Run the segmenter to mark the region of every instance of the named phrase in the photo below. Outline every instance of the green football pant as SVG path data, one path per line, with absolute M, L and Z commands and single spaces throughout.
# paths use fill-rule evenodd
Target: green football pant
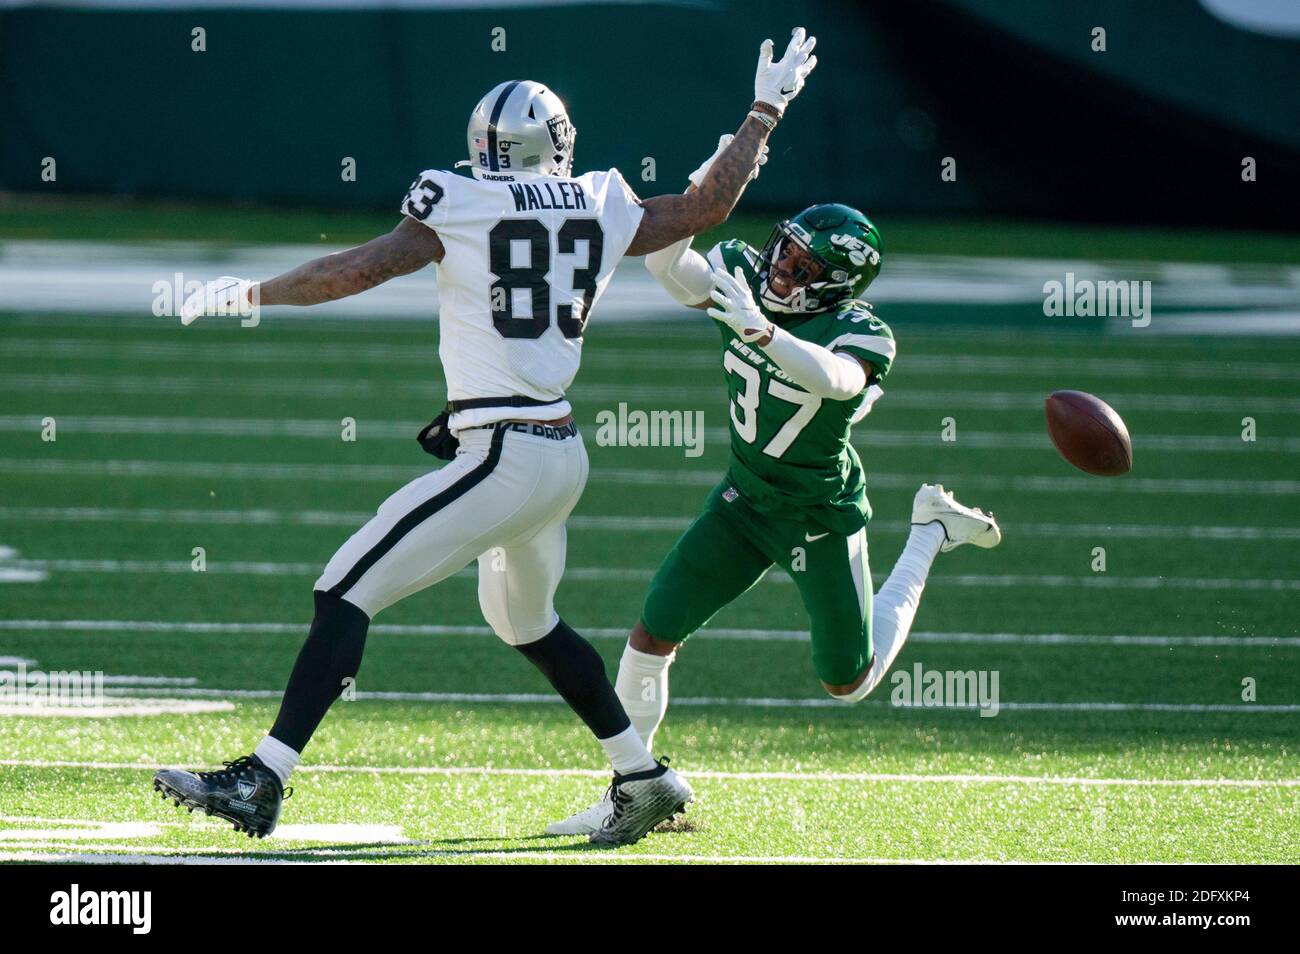
M 809 526 L 794 514 L 777 516 L 758 512 L 724 482 L 711 491 L 703 512 L 680 537 L 655 573 L 643 607 L 641 621 L 652 637 L 679 643 L 710 620 L 718 610 L 751 588 L 774 564 L 787 572 L 797 587 L 810 620 L 814 668 L 820 681 L 832 685 L 852 684 L 867 668 L 872 658 L 871 622 L 872 594 L 865 529 L 848 537 Z

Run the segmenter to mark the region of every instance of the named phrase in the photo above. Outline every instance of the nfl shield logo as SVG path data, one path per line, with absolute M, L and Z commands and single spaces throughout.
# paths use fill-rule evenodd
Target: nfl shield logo
M 734 488 L 728 487 L 722 494 L 723 499 L 728 502 L 733 502 L 738 498 L 738 493 Z
M 238 794 L 241 799 L 247 801 L 254 795 L 259 785 L 255 782 L 241 780 L 237 784 Z

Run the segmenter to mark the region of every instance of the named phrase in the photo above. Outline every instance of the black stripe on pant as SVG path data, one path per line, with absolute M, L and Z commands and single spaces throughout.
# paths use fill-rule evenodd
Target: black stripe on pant
M 506 428 L 499 427 L 493 435 L 487 457 L 477 466 L 448 487 L 404 515 L 375 546 L 365 553 L 340 581 L 327 592 L 342 597 L 360 580 L 363 575 L 388 553 L 408 534 L 422 523 L 462 496 L 489 476 L 499 462 Z

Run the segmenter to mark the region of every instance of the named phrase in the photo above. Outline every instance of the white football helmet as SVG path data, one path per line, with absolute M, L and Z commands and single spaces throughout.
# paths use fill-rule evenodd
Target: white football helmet
M 574 143 L 576 132 L 559 97 L 542 84 L 527 79 L 500 83 L 478 102 L 470 117 L 467 136 L 470 159 L 457 165 L 469 165 L 475 178 L 508 181 L 522 176 L 539 175 L 569 176 L 572 171 Z

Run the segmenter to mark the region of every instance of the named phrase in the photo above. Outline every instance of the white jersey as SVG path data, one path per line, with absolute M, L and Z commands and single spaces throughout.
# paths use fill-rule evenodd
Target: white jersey
M 450 400 L 520 396 L 549 402 L 544 406 L 479 408 L 455 413 L 449 422 L 452 431 L 508 419 L 550 420 L 572 412 L 565 395 L 579 368 L 583 332 L 589 315 L 638 229 L 643 212 L 634 194 L 616 169 L 590 172 L 575 178 L 530 176 L 514 181 L 478 180 L 439 170 L 423 171 L 403 200 L 401 212 L 435 230 L 446 250 L 436 270 L 440 301 L 440 354 Z

